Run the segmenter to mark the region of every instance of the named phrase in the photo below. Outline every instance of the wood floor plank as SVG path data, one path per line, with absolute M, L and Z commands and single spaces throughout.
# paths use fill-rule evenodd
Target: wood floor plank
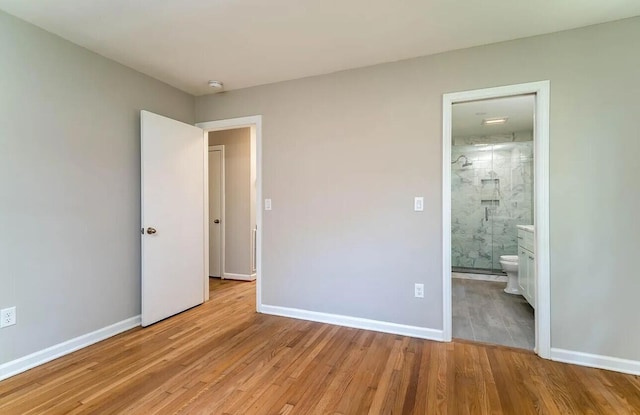
M 386 343 L 392 340 L 392 336 L 384 336 L 379 333 L 375 333 L 372 342 L 366 346 L 366 352 L 360 365 L 352 381 L 347 389 L 340 399 L 334 410 L 335 412 L 344 414 L 361 413 L 367 413 L 372 399 L 376 389 L 376 385 L 371 385 L 371 381 L 377 381 L 379 378 L 376 374 L 383 366 L 388 355 L 385 351 L 387 347 Z M 357 394 L 361 394 L 358 399 L 354 399 Z
M 527 351 L 464 341 L 442 343 L 255 313 L 255 283 L 211 279 L 211 301 L 147 328 L 137 328 L 0 382 L 0 415 L 53 414 L 217 414 L 221 415 L 330 414 L 334 415 L 387 414 L 640 414 L 640 377 L 546 361 Z

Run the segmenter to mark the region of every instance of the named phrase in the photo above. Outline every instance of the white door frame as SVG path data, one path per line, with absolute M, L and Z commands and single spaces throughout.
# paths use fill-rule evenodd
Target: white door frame
M 535 257 L 536 282 L 535 292 L 535 330 L 536 352 L 541 358 L 549 359 L 551 346 L 550 271 L 549 262 L 549 115 L 550 81 L 540 81 L 536 82 L 443 94 L 443 186 L 442 190 L 443 206 L 443 333 L 444 341 L 451 341 L 452 335 L 451 227 L 451 189 L 452 105 L 456 103 L 527 94 L 535 94 L 534 145 L 534 195 Z
M 209 188 L 208 177 L 208 153 L 212 151 L 221 151 L 221 185 L 220 189 L 221 195 L 220 199 L 221 209 L 220 220 L 221 230 L 220 253 L 220 278 L 224 280 L 225 264 L 225 242 L 226 244 L 225 236 L 226 218 L 225 216 L 226 210 L 225 200 L 226 196 L 225 181 L 225 150 L 224 145 L 211 145 L 213 146 L 208 146 L 206 170 L 207 171 L 206 180 L 207 189 Z M 209 193 L 207 190 L 207 196 L 205 199 L 205 204 L 207 211 L 207 216 L 208 218 L 209 198 Z M 204 238 L 209 242 L 208 227 L 209 223 L 207 222 L 207 233 Z M 207 244 L 207 261 L 209 261 L 208 252 L 209 252 Z M 206 290 L 208 293 L 208 278 Z M 209 296 L 205 296 L 207 301 Z M 208 144 L 208 136 L 207 138 L 207 146 Z
M 257 229 L 256 236 L 256 308 L 257 312 L 261 312 L 262 307 L 261 294 L 262 276 L 262 115 L 251 116 L 198 123 L 196 125 L 204 130 L 204 137 L 205 153 L 208 160 L 208 133 L 211 131 L 217 131 L 247 127 L 251 127 L 252 142 L 255 142 L 256 178 L 256 225 Z M 207 265 L 209 260 L 208 256 L 209 244 L 208 223 L 208 179 L 205 186 L 207 190 L 205 200 L 205 222 L 208 226 L 205 226 L 205 258 Z M 209 299 L 208 275 L 204 282 L 205 286 L 205 301 Z M 205 180 L 208 178 L 208 161 L 205 166 Z

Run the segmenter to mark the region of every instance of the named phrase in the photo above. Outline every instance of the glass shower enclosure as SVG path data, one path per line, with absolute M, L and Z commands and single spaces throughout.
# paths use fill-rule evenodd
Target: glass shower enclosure
M 483 273 L 501 273 L 500 255 L 517 255 L 517 224 L 533 224 L 533 141 L 485 144 L 457 145 L 452 146 L 452 182 L 452 263 L 453 271 Z

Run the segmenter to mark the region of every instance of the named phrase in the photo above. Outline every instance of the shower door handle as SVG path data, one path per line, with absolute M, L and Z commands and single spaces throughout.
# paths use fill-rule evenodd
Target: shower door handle
M 489 217 L 488 211 L 488 207 L 485 207 L 485 221 L 488 221 L 488 215 Z

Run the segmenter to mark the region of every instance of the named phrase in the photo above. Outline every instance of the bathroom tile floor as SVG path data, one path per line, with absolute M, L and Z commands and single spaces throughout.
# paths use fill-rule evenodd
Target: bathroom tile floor
M 453 322 L 453 337 L 457 338 L 526 349 L 533 350 L 535 343 L 534 310 L 522 296 L 504 293 L 505 282 L 481 281 L 469 279 L 452 278 L 452 284 L 453 300 L 452 304 Z

